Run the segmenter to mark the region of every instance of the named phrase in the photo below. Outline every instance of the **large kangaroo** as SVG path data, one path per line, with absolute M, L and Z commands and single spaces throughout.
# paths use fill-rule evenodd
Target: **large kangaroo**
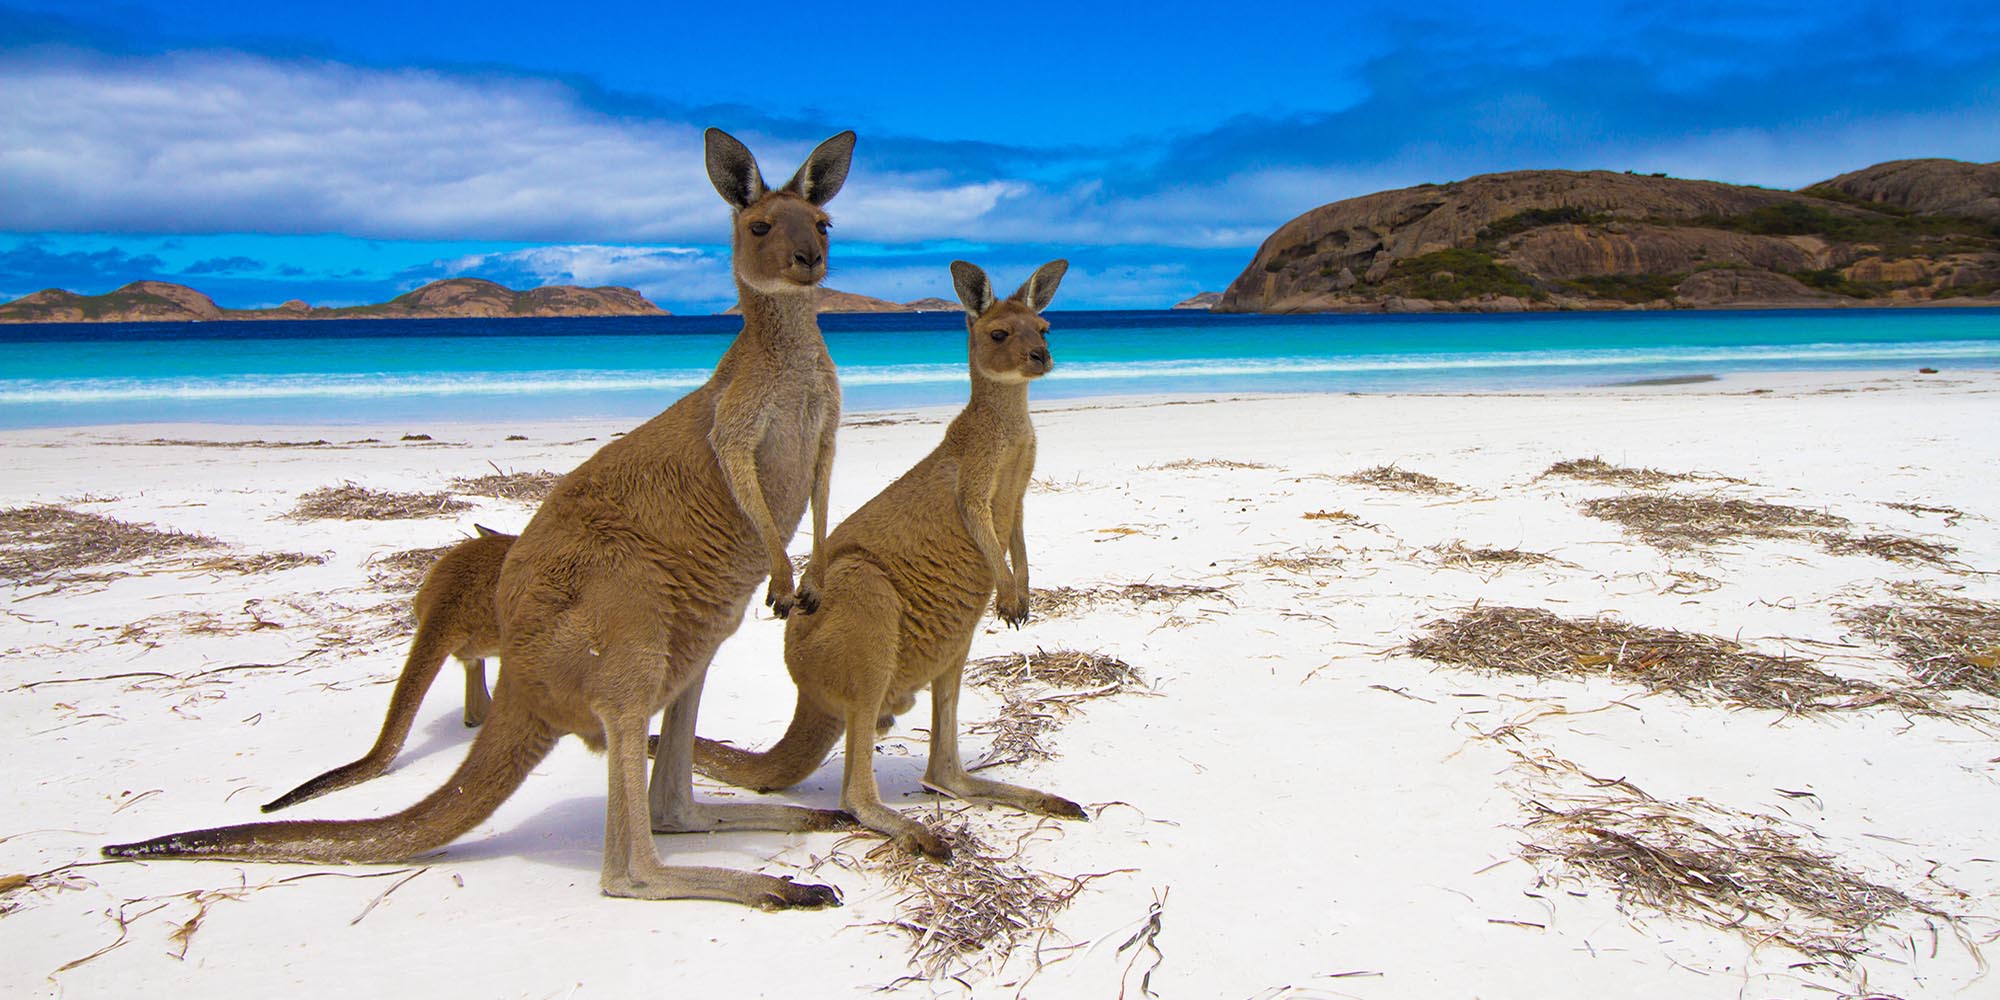
M 566 732 L 607 753 L 608 795 L 601 888 L 607 895 L 659 899 L 704 898 L 775 908 L 838 905 L 833 888 L 729 869 L 665 866 L 650 841 L 653 830 L 827 829 L 845 820 L 841 813 L 781 806 L 694 804 L 691 789 L 692 737 L 704 674 L 717 647 L 738 627 L 758 580 L 770 576 L 766 602 L 780 616 L 818 608 L 819 575 L 809 568 L 796 592 L 785 546 L 809 502 L 813 510 L 813 553 L 821 551 L 840 392 L 816 321 L 816 288 L 825 275 L 829 221 L 821 207 L 841 188 L 849 167 L 855 134 L 845 131 L 821 144 L 784 188 L 769 190 L 747 148 L 712 128 L 705 134 L 708 176 L 733 211 L 733 263 L 745 324 L 708 382 L 629 434 L 607 445 L 563 479 L 519 537 L 505 562 L 497 594 L 505 661 L 489 715 L 457 772 L 426 799 L 398 814 L 373 820 L 269 822 L 189 832 L 104 849 L 114 857 L 201 857 L 318 862 L 388 862 L 441 847 L 489 816 Z M 647 719 L 667 709 L 648 818 L 645 759 Z
M 1014 295 L 996 302 L 984 271 L 962 260 L 951 264 L 955 287 L 967 310 L 972 396 L 935 450 L 839 525 L 806 570 L 824 569 L 824 604 L 819 614 L 787 621 L 785 659 L 799 690 L 794 717 L 782 739 L 766 753 L 751 753 L 704 738 L 696 741 L 695 765 L 704 775 L 764 791 L 790 787 L 813 773 L 845 731 L 847 738 L 842 803 L 862 824 L 927 855 L 948 859 L 951 851 L 933 833 L 882 803 L 872 768 L 873 737 L 914 704 L 915 693 L 929 685 L 933 709 L 926 787 L 963 799 L 994 801 L 1062 818 L 1086 819 L 1079 805 L 1053 794 L 970 776 L 958 756 L 956 711 L 963 665 L 980 616 L 996 593 L 998 617 L 1016 627 L 1028 618 L 1028 570 L 1022 504 L 1037 445 L 1027 408 L 1027 384 L 1053 367 L 1045 337 L 1049 324 L 1038 315 L 1051 301 L 1068 264 L 1060 259 L 1040 267 Z
M 419 708 L 447 657 L 459 658 L 465 672 L 464 724 L 469 727 L 481 726 L 491 706 L 483 660 L 501 652 L 500 626 L 496 616 L 495 597 L 503 563 L 516 537 L 476 524 L 477 536 L 451 547 L 427 572 L 412 602 L 417 628 L 379 736 L 364 757 L 316 776 L 261 807 L 264 812 L 273 812 L 382 775 L 405 744 Z

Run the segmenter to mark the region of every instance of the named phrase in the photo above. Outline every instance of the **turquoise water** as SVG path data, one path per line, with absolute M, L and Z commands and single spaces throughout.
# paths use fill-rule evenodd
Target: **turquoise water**
M 192 324 L 58 324 L 0 327 L 0 428 L 143 422 L 371 423 L 384 420 L 644 418 L 704 381 L 739 325 L 731 316 L 403 321 L 277 321 Z M 1468 391 L 1590 386 L 1647 378 L 1756 371 L 1876 368 L 2000 368 L 2000 309 L 1930 309 L 1421 316 L 1217 316 L 1199 312 L 1051 312 L 1051 345 L 1058 367 L 1033 390 L 1042 399 L 1104 395 L 1290 392 Z M 957 403 L 966 395 L 964 325 L 956 313 L 827 316 L 822 321 L 850 411 Z

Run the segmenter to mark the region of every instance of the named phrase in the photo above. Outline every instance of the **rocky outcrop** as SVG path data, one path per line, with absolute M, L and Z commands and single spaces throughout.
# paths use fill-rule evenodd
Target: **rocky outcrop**
M 0 322 L 184 322 L 222 320 L 309 319 L 488 318 L 633 315 L 668 315 L 633 289 L 615 286 L 596 287 L 550 286 L 519 292 L 483 279 L 459 278 L 434 282 L 383 304 L 349 307 L 315 307 L 293 299 L 273 308 L 245 310 L 220 309 L 204 294 L 186 286 L 156 281 L 138 281 L 101 296 L 83 296 L 57 289 L 42 291 L 0 306 Z
M 908 310 L 919 312 L 962 312 L 964 308 L 959 301 L 937 297 L 926 297 L 903 304 Z
M 1698 306 L 1747 307 L 1780 305 L 1788 306 L 1814 302 L 1830 303 L 1839 296 L 1809 288 L 1794 278 L 1761 270 L 1742 268 L 1719 268 L 1695 273 L 1677 284 L 1674 292 L 1684 303 Z
M 136 281 L 103 295 L 84 296 L 60 289 L 50 289 L 34 293 L 0 306 L 0 322 L 33 323 L 107 322 L 194 322 L 224 318 L 226 313 L 204 294 L 186 286 L 156 281 Z
M 1322 206 L 1292 220 L 1273 233 L 1214 306 L 1217 312 L 1375 311 L 1698 307 L 1728 305 L 1900 304 L 1995 295 L 2000 286 L 1982 278 L 1985 254 L 2000 253 L 2000 228 L 1982 219 L 1996 165 L 1905 160 L 1850 174 L 1799 192 L 1601 171 L 1520 171 L 1372 194 Z M 1784 280 L 1748 280 L 1747 271 Z M 1729 276 L 1694 279 L 1712 270 Z
M 1810 192 L 1836 192 L 1861 202 L 1898 208 L 1919 214 L 1968 216 L 2000 221 L 2000 162 L 1981 164 L 1945 159 L 1915 159 L 1886 162 L 1842 175 L 1805 189 Z
M 1724 262 L 1783 272 L 1823 268 L 1833 264 L 1826 242 L 1809 237 L 1758 236 L 1704 228 L 1612 223 L 1597 226 L 1563 225 L 1538 228 L 1509 241 L 1497 259 L 1524 272 L 1551 279 L 1562 280 L 1605 275 L 1633 275 L 1687 272 Z
M 634 290 L 618 286 L 587 288 L 567 285 L 547 286 L 520 292 L 481 278 L 455 278 L 430 283 L 383 304 L 339 309 L 312 310 L 313 317 L 340 318 L 478 318 L 655 315 L 667 314 Z
M 1174 309 L 1210 310 L 1222 299 L 1222 292 L 1206 291 L 1172 305 Z

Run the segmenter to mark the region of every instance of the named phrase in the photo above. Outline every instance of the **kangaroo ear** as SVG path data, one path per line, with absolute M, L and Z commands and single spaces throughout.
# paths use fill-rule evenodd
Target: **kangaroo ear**
M 856 139 L 855 131 L 849 130 L 829 138 L 816 147 L 783 190 L 797 194 L 816 206 L 823 205 L 834 197 L 842 187 L 847 176 Z
M 1026 305 L 1038 313 L 1046 309 L 1052 300 L 1069 264 L 1064 258 L 1046 263 L 1038 268 L 1010 298 Z
M 955 289 L 969 316 L 975 318 L 991 308 L 995 301 L 990 282 L 985 272 L 976 265 L 961 260 L 951 262 L 950 267 Z
M 474 527 L 479 537 L 493 537 L 503 534 L 486 526 L 475 523 Z
M 722 130 L 710 127 L 704 133 L 706 168 L 711 182 L 723 199 L 735 209 L 744 209 L 763 197 L 768 191 L 754 157 L 742 143 Z

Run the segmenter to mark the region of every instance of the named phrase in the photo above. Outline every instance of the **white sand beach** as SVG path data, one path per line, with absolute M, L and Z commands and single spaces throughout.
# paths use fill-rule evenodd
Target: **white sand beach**
M 885 800 L 945 825 L 968 824 L 988 848 L 961 852 L 962 878 L 885 855 L 873 834 L 656 836 L 668 863 L 727 865 L 837 885 L 843 908 L 772 914 L 716 903 L 614 901 L 597 893 L 606 775 L 600 758 L 567 739 L 493 818 L 440 853 L 385 868 L 100 860 L 99 845 L 263 817 L 257 804 L 368 748 L 406 653 L 408 591 L 387 556 L 527 523 L 531 502 L 470 495 L 454 479 L 570 468 L 623 428 L 606 424 L 102 427 L 0 432 L 0 511 L 47 505 L 215 541 L 51 566 L 0 532 L 0 561 L 17 581 L 0 606 L 0 729 L 12 799 L 0 826 L 0 993 L 10 996 L 863 996 L 888 986 L 913 996 L 1671 998 L 2000 996 L 1982 956 L 2000 931 L 2000 774 L 1993 634 L 1973 636 L 1986 693 L 1911 668 L 1890 637 L 1920 609 L 2000 606 L 2000 372 L 1733 375 L 1714 382 L 1535 394 L 1316 396 L 1067 401 L 1036 406 L 1041 458 L 1026 512 L 1036 617 L 1018 632 L 987 619 L 973 656 L 1079 651 L 1123 660 L 1140 679 L 1067 688 L 967 684 L 965 756 L 985 758 L 1008 700 L 1022 759 L 984 773 L 1072 797 L 1095 814 L 1082 824 L 939 800 L 920 789 L 928 705 L 905 716 L 876 753 Z M 712 667 L 700 730 L 752 746 L 775 740 L 794 705 L 777 621 L 758 606 Z M 363 818 L 402 808 L 439 785 L 466 747 L 457 667 L 447 663 L 393 772 L 290 811 L 300 818 Z M 1415 656 L 1404 646 L 1477 608 L 1718 637 L 1547 649 L 1473 631 L 1464 645 L 1569 677 L 1497 673 Z M 933 447 L 952 410 L 849 414 L 833 481 L 836 521 Z M 1661 512 L 1661 498 L 1756 502 L 1792 512 L 1764 534 L 1658 544 L 1584 507 Z M 302 493 L 346 483 L 380 491 L 453 492 L 470 507 L 436 516 L 372 520 L 288 517 Z M 997 913 L 991 890 L 1016 890 L 1028 925 L 976 952 L 938 950 L 965 923 Z M 1679 648 L 1722 657 L 1722 673 L 1649 692 Z M 778 801 L 838 806 L 839 755 Z M 1037 914 L 1033 897 L 1066 896 L 1068 905 Z M 702 781 L 702 795 L 757 797 Z M 988 897 L 950 898 L 983 877 Z

